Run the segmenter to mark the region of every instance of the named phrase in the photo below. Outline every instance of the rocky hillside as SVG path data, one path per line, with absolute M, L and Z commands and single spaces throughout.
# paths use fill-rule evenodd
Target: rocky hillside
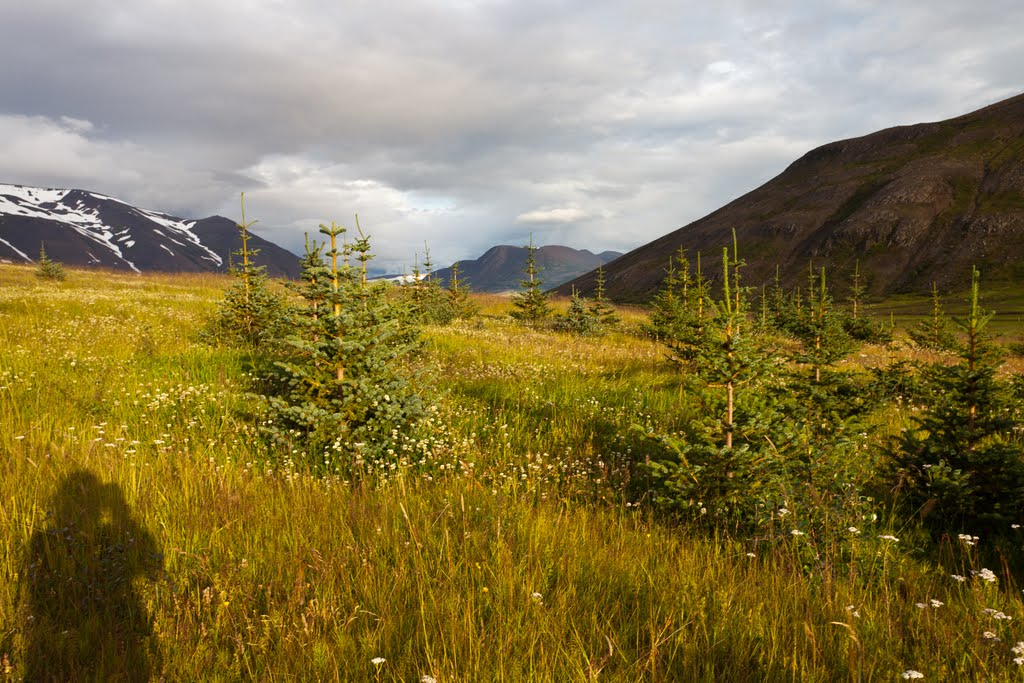
M 92 266 L 137 272 L 150 271 L 178 272 L 227 271 L 230 255 L 240 247 L 235 221 L 219 216 L 195 220 L 186 220 L 158 212 L 135 207 L 108 196 L 81 190 L 49 189 L 0 184 L 0 262 L 31 263 L 38 258 L 41 243 L 45 243 L 48 256 L 69 266 Z M 258 264 L 266 266 L 268 274 L 279 277 L 298 277 L 298 258 L 286 250 L 253 234 L 250 247 L 261 250 L 255 259 Z
M 895 127 L 857 138 L 827 144 L 804 155 L 774 179 L 707 216 L 626 254 L 605 270 L 610 296 L 621 301 L 647 301 L 662 281 L 669 256 L 681 246 L 694 255 L 701 251 L 707 268 L 718 271 L 722 247 L 731 243 L 731 230 L 737 230 L 741 256 L 747 261 L 746 282 L 755 286 L 774 277 L 777 264 L 789 285 L 804 281 L 809 260 L 830 267 L 838 290 L 859 259 L 871 295 L 928 291 L 935 280 L 943 291 L 962 287 L 969 278 L 971 264 L 977 264 L 986 283 L 1024 279 L 1024 94 L 960 117 L 941 122 Z M 572 285 L 587 293 L 594 287 L 592 272 L 560 288 L 565 293 Z
M 489 292 L 518 291 L 528 256 L 528 248 L 502 245 L 493 247 L 477 259 L 459 261 L 460 276 L 474 291 Z M 619 252 L 607 251 L 597 255 L 587 250 L 578 250 L 564 246 L 550 245 L 537 248 L 535 256 L 536 265 L 542 269 L 539 277 L 547 287 L 555 287 L 622 256 Z M 446 286 L 451 272 L 449 267 L 436 272 L 435 276 Z

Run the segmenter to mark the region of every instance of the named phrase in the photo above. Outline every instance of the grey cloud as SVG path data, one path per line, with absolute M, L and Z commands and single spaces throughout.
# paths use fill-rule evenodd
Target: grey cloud
M 696 6 L 671 0 L 542 0 L 459 2 L 250 2 L 243 12 L 233 2 L 137 2 L 42 0 L 0 5 L 0 60 L 16 67 L 0 70 L 0 175 L 8 182 L 83 186 L 179 215 L 236 214 L 238 193 L 245 190 L 261 231 L 295 250 L 321 220 L 360 218 L 376 239 L 380 265 L 400 269 L 428 242 L 438 263 L 475 256 L 496 242 L 525 243 L 529 234 L 595 250 L 632 248 L 703 215 L 776 174 L 799 155 L 818 144 L 894 125 L 954 116 L 1007 96 L 1020 88 L 1016 65 L 1024 61 L 1024 5 L 1006 0 L 965 5 L 949 0 L 884 3 L 854 0 L 826 4 L 789 0 L 738 0 Z

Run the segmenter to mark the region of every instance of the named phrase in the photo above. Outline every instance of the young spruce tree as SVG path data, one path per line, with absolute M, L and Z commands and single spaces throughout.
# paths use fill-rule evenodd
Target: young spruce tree
M 257 221 L 245 222 L 244 192 L 241 196 L 241 221 L 238 225 L 241 244 L 235 255 L 242 264 L 231 269 L 235 279 L 225 292 L 210 326 L 212 337 L 250 349 L 270 350 L 283 333 L 285 305 L 282 297 L 271 289 L 264 267 L 255 265 L 253 258 L 259 251 L 249 247 L 249 228 Z
M 66 279 L 66 271 L 61 263 L 51 260 L 46 253 L 45 248 L 45 243 L 41 243 L 39 257 L 37 263 L 37 269 L 36 274 L 39 278 L 57 281 L 62 281 Z
M 517 320 L 531 326 L 540 326 L 551 314 L 551 308 L 547 293 L 542 289 L 543 281 L 539 277 L 541 270 L 536 263 L 535 253 L 537 249 L 533 242 L 532 233 L 528 247 L 527 261 L 523 271 L 526 277 L 519 282 L 523 290 L 512 297 L 513 309 L 511 316 Z
M 1024 440 L 1020 415 L 1015 413 L 1009 386 L 997 378 L 996 371 L 1001 361 L 1001 352 L 984 331 L 994 313 L 982 309 L 979 303 L 979 272 L 973 267 L 969 314 L 953 319 L 964 340 L 958 350 L 959 362 L 952 366 L 936 362 L 925 368 L 923 380 L 931 387 L 932 401 L 923 415 L 915 420 L 917 428 L 904 433 L 893 454 L 893 462 L 907 506 L 918 513 L 935 532 L 986 531 L 1005 532 L 1011 524 L 1019 524 L 1024 518 Z
M 299 293 L 304 301 L 293 313 L 293 334 L 286 338 L 288 353 L 269 377 L 263 399 L 267 411 L 264 430 L 289 453 L 298 452 L 314 470 L 331 473 L 350 473 L 357 467 L 397 461 L 402 439 L 407 438 L 425 412 L 425 403 L 414 385 L 407 361 L 418 345 L 417 333 L 398 315 L 386 297 L 385 284 L 367 282 L 367 262 L 373 257 L 368 237 L 359 230 L 359 236 L 351 245 L 343 242 L 346 229 L 333 223 L 319 228 L 329 241 L 326 264 L 320 254 L 327 244 L 307 248 Z

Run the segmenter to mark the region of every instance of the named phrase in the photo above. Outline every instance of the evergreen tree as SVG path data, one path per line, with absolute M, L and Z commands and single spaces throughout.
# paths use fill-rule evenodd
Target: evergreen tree
M 560 314 L 555 317 L 554 329 L 582 336 L 587 336 L 599 333 L 600 329 L 600 321 L 577 291 L 573 287 L 569 308 L 565 314 Z
M 425 405 L 414 385 L 405 361 L 418 345 L 416 331 L 405 323 L 388 301 L 384 283 L 368 283 L 365 266 L 371 258 L 369 238 L 359 230 L 359 236 L 351 245 L 342 242 L 346 229 L 333 223 L 319 229 L 329 239 L 326 264 L 321 257 L 323 246 L 315 244 L 307 250 L 299 292 L 304 302 L 293 313 L 294 333 L 285 340 L 287 352 L 268 377 L 262 399 L 267 413 L 263 429 L 288 452 L 301 451 L 310 466 L 325 472 L 341 472 L 372 459 L 395 460 L 400 450 L 399 440 L 408 435 L 425 411 Z
M 933 281 L 931 314 L 927 319 L 920 322 L 910 329 L 908 333 L 911 339 L 920 346 L 937 352 L 956 352 L 959 347 L 959 342 L 951 329 L 948 321 L 943 312 L 937 288 L 937 284 Z
M 240 249 L 234 253 L 241 260 L 241 265 L 232 269 L 235 280 L 227 289 L 210 326 L 210 333 L 214 338 L 228 341 L 252 349 L 271 346 L 283 335 L 285 305 L 281 296 L 272 290 L 264 266 L 257 266 L 252 259 L 259 251 L 248 247 L 249 229 L 257 221 L 245 222 L 244 193 L 241 194 L 241 222 L 237 225 L 241 242 Z
M 532 326 L 538 326 L 551 315 L 551 309 L 547 293 L 542 289 L 543 281 L 538 277 L 541 270 L 536 263 L 535 255 L 536 249 L 531 235 L 530 242 L 528 246 L 528 258 L 524 269 L 525 279 L 520 281 L 522 291 L 513 295 L 512 301 L 513 305 L 512 318 Z
M 826 285 L 825 268 L 820 270 L 820 283 L 816 284 L 812 265 L 810 272 L 809 294 L 812 298 L 808 301 L 807 314 L 802 325 L 796 332 L 804 347 L 798 359 L 812 366 L 816 383 L 821 381 L 822 369 L 830 366 L 850 353 L 854 345 L 852 340 L 843 327 L 840 318 L 833 309 L 831 296 Z
M 447 292 L 448 296 L 448 304 L 456 319 L 467 319 L 473 317 L 477 311 L 476 305 L 470 298 L 470 287 L 461 276 L 460 262 L 456 262 L 451 265 Z
M 37 263 L 37 270 L 36 275 L 40 278 L 58 281 L 62 281 L 66 279 L 66 271 L 61 263 L 51 260 L 46 253 L 45 248 L 45 243 L 41 242 L 39 257 Z
M 605 288 L 606 283 L 603 266 L 598 266 L 596 278 L 594 298 L 590 304 L 588 309 L 590 314 L 596 319 L 599 329 L 602 330 L 613 327 L 619 324 L 621 320 L 616 311 L 607 298 Z
M 932 400 L 925 413 L 916 420 L 917 428 L 904 433 L 893 455 L 893 462 L 909 506 L 918 511 L 936 531 L 987 529 L 1003 530 L 1012 522 L 1019 523 L 1024 510 L 1024 448 L 1020 418 L 1012 409 L 1014 403 L 1008 386 L 996 378 L 996 371 L 1001 361 L 1000 351 L 984 331 L 993 314 L 981 308 L 979 301 L 979 272 L 973 268 L 969 314 L 953 320 L 965 340 L 958 350 L 959 362 L 953 366 L 935 362 L 925 369 L 923 379 L 931 389 Z

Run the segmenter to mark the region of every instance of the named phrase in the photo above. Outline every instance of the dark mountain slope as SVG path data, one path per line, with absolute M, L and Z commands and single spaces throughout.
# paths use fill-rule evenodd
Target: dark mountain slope
M 945 290 L 963 286 L 969 278 L 971 264 L 977 264 L 987 282 L 1018 280 L 1024 277 L 1024 98 L 1023 94 L 952 120 L 892 128 L 861 137 L 827 144 L 804 155 L 774 179 L 703 218 L 628 253 L 606 269 L 609 294 L 620 301 L 647 301 L 662 281 L 669 256 L 683 245 L 692 256 L 701 251 L 706 271 L 718 273 L 722 247 L 731 244 L 731 230 L 736 229 L 741 255 L 749 265 L 745 272 L 746 284 L 758 285 L 773 278 L 778 263 L 789 286 L 803 281 L 809 260 L 832 267 L 833 282 L 846 279 L 859 258 L 871 294 L 880 295 L 911 291 L 926 292 L 934 280 Z M 588 293 L 593 287 L 593 272 L 559 288 L 566 293 L 572 285 Z

